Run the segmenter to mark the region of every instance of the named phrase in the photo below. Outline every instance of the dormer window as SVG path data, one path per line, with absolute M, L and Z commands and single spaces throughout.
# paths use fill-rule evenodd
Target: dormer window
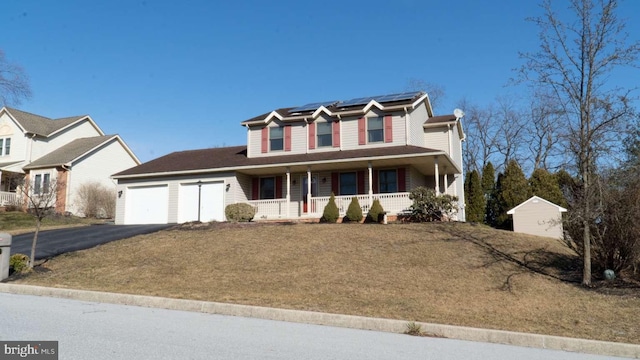
M 333 134 L 332 133 L 332 123 L 328 122 L 319 122 L 317 125 L 317 137 L 318 147 L 329 147 L 333 146 L 332 141 Z
M 373 117 L 367 119 L 368 123 L 367 129 L 368 135 L 368 143 L 377 142 L 384 142 L 384 126 L 382 117 Z
M 0 156 L 6 156 L 10 155 L 11 143 L 11 138 L 0 138 Z
M 270 140 L 270 150 L 272 151 L 279 150 L 283 150 L 284 148 L 284 141 L 283 128 L 281 127 L 271 127 L 269 132 Z

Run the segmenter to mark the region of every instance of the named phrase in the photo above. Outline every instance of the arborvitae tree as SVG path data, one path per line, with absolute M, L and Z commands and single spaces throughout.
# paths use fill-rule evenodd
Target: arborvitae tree
M 477 171 L 473 170 L 468 175 L 468 190 L 465 195 L 466 203 L 466 220 L 469 222 L 484 222 L 485 202 L 485 196 L 480 181 L 480 177 Z
M 495 180 L 495 170 L 491 162 L 488 162 L 483 169 L 481 183 L 484 194 L 485 200 L 484 219 L 484 223 L 491 226 L 495 226 L 496 216 L 496 212 L 495 207 L 496 203 L 495 198 L 496 185 Z
M 497 177 L 497 181 L 495 183 L 494 190 L 488 195 L 485 211 L 485 224 L 494 227 L 498 227 L 498 217 L 501 208 L 499 195 L 501 191 L 501 184 L 505 174 L 499 173 Z
M 504 229 L 512 229 L 512 221 L 511 216 L 507 215 L 507 211 L 527 200 L 530 196 L 529 187 L 528 182 L 520 166 L 516 160 L 510 160 L 505 168 L 504 175 L 501 180 L 499 192 L 497 194 L 499 209 L 497 217 L 497 226 Z
M 566 201 L 561 191 L 557 178 L 546 170 L 538 167 L 532 174 L 529 180 L 531 194 L 542 198 L 560 206 L 565 207 L 567 206 Z
M 332 191 L 328 204 L 327 204 L 324 209 L 322 219 L 321 217 L 321 222 L 334 223 L 336 223 L 338 218 L 339 218 L 339 210 L 335 201 L 335 197 Z
M 348 221 L 354 222 L 358 222 L 362 221 L 363 217 L 363 213 L 358 201 L 357 197 L 353 197 L 350 203 L 345 216 L 342 221 L 345 222 L 345 218 Z
M 384 210 L 381 204 L 380 203 L 379 199 L 374 199 L 374 200 L 368 213 L 366 218 L 366 222 L 375 223 L 381 222 L 380 221 L 380 217 L 384 214 Z
M 481 182 L 482 188 L 487 199 L 495 189 L 495 170 L 491 162 L 488 162 L 485 166 L 482 171 L 482 177 Z

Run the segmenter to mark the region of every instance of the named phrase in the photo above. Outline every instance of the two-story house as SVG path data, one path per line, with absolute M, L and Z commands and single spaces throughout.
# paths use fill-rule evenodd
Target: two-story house
M 56 119 L 52 119 L 3 106 L 0 110 L 0 206 L 22 203 L 24 200 L 20 193 L 19 183 L 31 184 L 35 193 L 44 192 L 53 184 L 59 184 L 56 196 L 56 211 L 62 213 L 67 212 L 82 216 L 78 208 L 76 198 L 79 188 L 86 183 L 99 183 L 113 190 L 115 195 L 115 182 L 109 177 L 114 173 L 140 164 L 139 160 L 118 135 L 105 135 L 91 117 L 87 115 Z
M 409 190 L 419 186 L 429 186 L 439 193 L 459 196 L 458 220 L 464 220 L 464 204 L 462 156 L 461 142 L 465 139 L 461 123 L 462 112 L 458 110 L 452 115 L 434 116 L 427 94 L 420 92 L 406 93 L 313 103 L 298 107 L 277 109 L 242 122 L 247 131 L 247 146 L 240 146 L 176 152 L 113 175 L 118 182 L 116 223 L 125 224 L 152 223 L 181 223 L 191 221 L 225 221 L 225 205 L 236 203 L 248 203 L 258 207 L 255 220 L 320 218 L 331 193 L 335 194 L 339 210 L 344 214 L 352 197 L 356 196 L 365 213 L 374 199 L 379 199 L 384 209 L 393 214 L 410 207 Z

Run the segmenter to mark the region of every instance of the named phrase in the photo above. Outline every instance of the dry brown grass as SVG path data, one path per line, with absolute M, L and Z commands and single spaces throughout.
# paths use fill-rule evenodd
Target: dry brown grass
M 46 263 L 43 270 L 15 282 L 29 284 L 172 297 L 399 319 L 635 343 L 640 343 L 640 325 L 638 321 L 640 298 L 638 289 L 629 289 L 621 294 L 609 295 L 558 279 L 572 279 L 575 256 L 557 241 L 458 223 L 441 224 L 370 225 L 350 224 L 246 224 L 242 225 L 218 224 L 203 228 L 175 229 L 110 243 L 96 248 L 60 256 Z M 524 265 L 551 276 L 526 269 Z

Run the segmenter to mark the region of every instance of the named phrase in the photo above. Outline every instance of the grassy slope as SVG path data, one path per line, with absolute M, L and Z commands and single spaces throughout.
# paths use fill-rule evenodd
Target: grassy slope
M 61 256 L 45 264 L 44 269 L 16 282 L 42 285 L 184 298 L 420 321 L 636 343 L 640 343 L 640 325 L 637 320 L 640 298 L 637 289 L 618 295 L 607 295 L 554 278 L 572 278 L 575 256 L 557 241 L 457 223 L 442 224 L 373 225 L 315 224 L 279 225 L 270 224 L 214 225 L 208 229 L 176 229 L 115 242 L 97 248 Z M 542 275 L 522 267 L 522 263 L 553 276 Z

